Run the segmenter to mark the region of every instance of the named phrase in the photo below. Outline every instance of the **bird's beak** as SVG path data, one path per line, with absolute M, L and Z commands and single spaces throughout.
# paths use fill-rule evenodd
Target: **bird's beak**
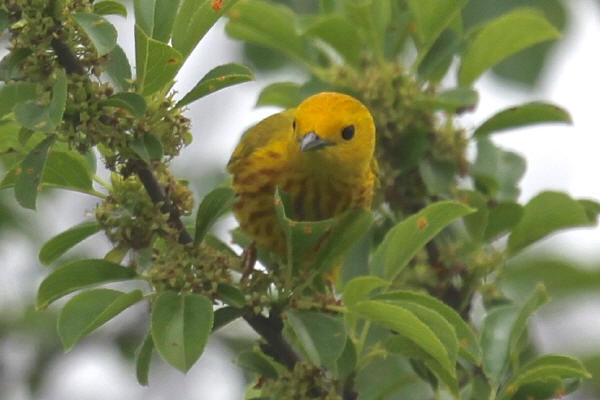
M 312 131 L 304 135 L 301 140 L 300 145 L 300 150 L 303 152 L 311 151 L 320 149 L 324 147 L 330 146 L 336 144 L 332 142 L 321 138 L 314 132 Z

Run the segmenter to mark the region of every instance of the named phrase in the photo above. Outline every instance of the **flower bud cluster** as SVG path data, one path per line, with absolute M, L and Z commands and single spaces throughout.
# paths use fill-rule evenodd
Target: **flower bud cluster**
M 158 254 L 149 273 L 153 287 L 158 292 L 169 290 L 186 293 L 202 294 L 212 299 L 216 299 L 218 284 L 231 284 L 232 278 L 229 268 L 236 267 L 240 263 L 238 258 L 204 245 L 196 246 L 171 243 L 158 250 Z

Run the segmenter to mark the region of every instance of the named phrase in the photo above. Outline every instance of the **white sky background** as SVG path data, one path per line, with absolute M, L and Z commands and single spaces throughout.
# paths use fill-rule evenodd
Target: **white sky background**
M 594 0 L 579 0 L 567 2 L 572 15 L 572 23 L 551 58 L 540 89 L 527 93 L 486 75 L 476 85 L 480 93 L 480 103 L 476 112 L 463 118 L 465 126 L 473 128 L 497 111 L 516 104 L 534 100 L 552 101 L 570 110 L 575 126 L 542 126 L 494 135 L 495 143 L 524 155 L 528 165 L 522 184 L 521 202 L 525 202 L 542 190 L 562 190 L 577 198 L 600 199 L 598 176 L 600 169 L 599 101 L 600 79 L 600 9 Z M 54 361 L 51 373 L 43 386 L 43 400 L 82 400 L 153 399 L 176 398 L 180 400 L 207 398 L 215 400 L 237 400 L 242 397 L 241 376 L 219 340 L 212 340 L 205 354 L 186 376 L 159 362 L 152 363 L 150 389 L 138 387 L 132 366 L 123 365 L 117 352 L 112 352 L 99 344 L 103 337 L 113 334 L 117 326 L 127 321 L 129 315 L 121 315 L 117 320 L 85 340 L 70 353 Z M 259 76 L 257 82 L 246 83 L 211 95 L 190 105 L 187 115 L 192 118 L 194 141 L 173 164 L 175 175 L 184 178 L 198 175 L 203 168 L 223 168 L 242 131 L 278 109 L 254 107 L 259 90 L 271 81 L 298 80 L 298 73 L 290 71 L 268 76 L 269 82 Z M 548 312 L 537 318 L 536 335 L 544 351 L 584 352 L 600 346 L 600 327 L 597 322 L 600 316 L 600 302 L 590 299 L 578 304 L 579 314 L 556 317 Z M 24 299 L 33 297 L 40 281 L 47 272 L 31 255 L 37 253 L 22 237 L 10 242 L 0 237 L 0 257 L 3 275 L 0 281 L 0 313 L 20 304 Z M 240 44 L 227 38 L 223 31 L 223 24 L 219 23 L 200 44 L 181 71 L 175 89 L 184 95 L 213 66 L 240 60 Z M 29 222 L 40 225 L 40 231 L 49 237 L 81 221 L 93 209 L 95 202 L 87 196 L 76 194 L 60 194 L 69 203 L 58 210 L 50 198 L 40 203 L 39 214 L 28 213 Z M 600 259 L 600 229 L 577 229 L 555 235 L 534 247 L 549 247 L 575 257 Z M 8 344 L 0 345 L 0 364 L 10 361 L 16 383 L 19 379 L 19 371 L 27 366 L 28 341 L 16 336 Z M 129 19 L 110 17 L 120 32 L 119 41 L 133 61 L 132 10 Z M 0 396 L 9 400 L 30 400 L 25 386 L 16 385 L 11 388 L 0 388 Z M 102 256 L 107 244 L 101 243 L 93 251 L 93 255 Z

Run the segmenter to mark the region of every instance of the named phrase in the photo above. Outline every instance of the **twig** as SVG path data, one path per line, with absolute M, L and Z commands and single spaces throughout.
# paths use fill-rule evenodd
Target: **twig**
M 169 200 L 165 195 L 163 190 L 150 170 L 143 167 L 138 169 L 137 170 L 137 174 L 149 195 L 154 203 L 162 203 L 161 210 L 162 213 L 169 213 L 169 222 L 180 232 L 178 240 L 180 244 L 188 244 L 193 242 L 193 239 L 183 224 L 177 211 L 171 204 Z
M 55 39 L 51 41 L 51 45 L 58 59 L 59 64 L 63 67 L 68 74 L 76 73 L 82 75 L 86 73 L 85 69 L 77 57 L 68 46 L 65 42 L 59 39 Z

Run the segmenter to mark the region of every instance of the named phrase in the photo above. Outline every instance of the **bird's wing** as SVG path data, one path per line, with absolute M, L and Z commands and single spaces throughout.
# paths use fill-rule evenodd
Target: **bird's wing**
M 283 139 L 291 133 L 292 125 L 295 112 L 295 109 L 289 109 L 280 113 L 267 117 L 250 129 L 243 135 L 233 153 L 227 165 L 229 172 L 233 172 L 238 161 L 245 159 L 256 150 L 265 146 L 274 141 Z

